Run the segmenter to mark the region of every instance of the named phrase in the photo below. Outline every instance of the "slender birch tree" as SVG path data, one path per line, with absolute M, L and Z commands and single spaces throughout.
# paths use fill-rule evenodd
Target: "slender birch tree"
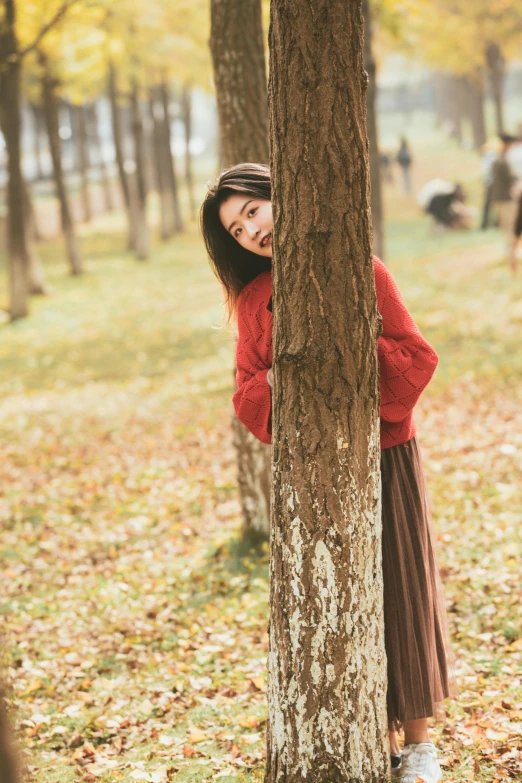
M 379 406 L 377 342 L 379 324 L 372 261 L 368 147 L 366 119 L 362 0 L 302 0 L 272 0 L 270 32 L 270 137 L 274 221 L 273 298 L 274 310 L 273 475 L 270 553 L 269 716 L 266 783 L 380 783 L 388 779 L 386 692 L 381 545 Z
M 268 163 L 269 156 L 268 137 L 268 120 L 266 74 L 260 0 L 211 0 L 211 36 L 210 40 L 217 100 L 221 146 L 221 166 L 225 167 L 244 162 Z M 248 537 L 267 537 L 269 528 L 270 488 L 270 447 L 257 441 L 234 415 L 232 427 L 238 467 L 238 483 L 242 509 L 244 535 Z

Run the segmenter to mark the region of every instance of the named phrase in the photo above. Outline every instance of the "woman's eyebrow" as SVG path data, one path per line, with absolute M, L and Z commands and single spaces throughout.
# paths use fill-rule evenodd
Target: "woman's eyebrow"
M 244 203 L 240 211 L 239 215 L 241 215 L 248 204 L 253 202 L 254 200 L 255 199 L 250 199 Z M 230 225 L 228 229 L 229 233 L 236 220 L 235 219 Z

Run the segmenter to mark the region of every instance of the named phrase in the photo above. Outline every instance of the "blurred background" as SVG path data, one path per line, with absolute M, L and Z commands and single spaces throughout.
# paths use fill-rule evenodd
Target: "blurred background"
M 218 38 L 236 23 L 235 41 L 245 39 L 243 73 L 267 63 L 269 2 L 230 0 L 224 29 L 211 28 L 211 0 L 0 0 L 0 572 L 4 581 L 0 611 L 6 619 L 1 649 L 7 684 L 5 703 L 12 714 L 28 778 L 40 781 L 201 780 L 259 781 L 263 779 L 268 558 L 266 505 L 256 546 L 246 534 L 254 522 L 238 491 L 239 452 L 231 430 L 235 339 L 233 325 L 225 327 L 221 288 L 209 269 L 196 218 L 207 185 L 227 161 L 231 141 L 220 130 L 218 104 L 233 106 L 245 83 L 214 79 L 238 55 Z M 416 321 L 441 358 L 437 374 L 417 409 L 462 694 L 434 736 L 443 753 L 447 781 L 516 779 L 521 774 L 522 662 L 520 563 L 522 436 L 522 292 L 515 225 L 522 177 L 522 0 L 364 0 L 374 248 L 388 264 Z M 255 28 L 239 16 L 246 7 L 260 20 L 261 61 L 248 56 Z M 259 127 L 258 114 L 246 112 L 244 137 Z

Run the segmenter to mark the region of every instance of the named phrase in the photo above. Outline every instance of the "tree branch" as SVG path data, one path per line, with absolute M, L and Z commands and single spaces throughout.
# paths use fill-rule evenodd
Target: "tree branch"
M 18 58 L 21 60 L 29 53 L 37 48 L 44 37 L 63 17 L 70 8 L 80 0 L 65 0 L 51 19 L 44 25 L 38 33 L 33 42 L 18 52 Z

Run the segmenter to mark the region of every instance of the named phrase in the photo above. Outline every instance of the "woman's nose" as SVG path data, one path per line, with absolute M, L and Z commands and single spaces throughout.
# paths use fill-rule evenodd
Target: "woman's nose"
M 256 237 L 259 233 L 260 229 L 254 223 L 248 222 L 245 225 L 248 234 L 250 239 L 255 239 Z

